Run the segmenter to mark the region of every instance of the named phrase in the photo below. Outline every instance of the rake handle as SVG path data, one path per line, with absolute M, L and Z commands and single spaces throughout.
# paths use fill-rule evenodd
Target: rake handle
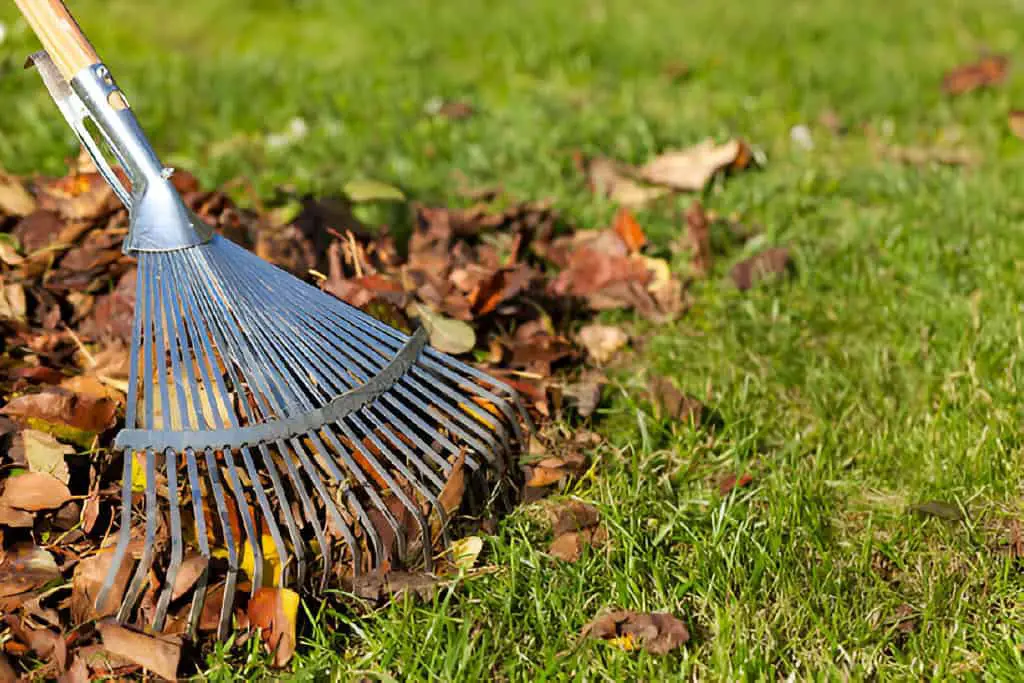
M 84 68 L 100 62 L 97 53 L 62 0 L 15 0 L 16 5 L 65 79 L 69 81 Z

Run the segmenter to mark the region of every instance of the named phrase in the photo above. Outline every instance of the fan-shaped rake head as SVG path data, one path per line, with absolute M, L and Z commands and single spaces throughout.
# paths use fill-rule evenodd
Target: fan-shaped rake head
M 444 493 L 452 478 L 468 474 L 486 496 L 502 484 L 518 443 L 525 414 L 513 391 L 473 368 L 428 347 L 422 330 L 409 337 L 268 263 L 226 239 L 215 235 L 209 242 L 178 251 L 139 253 L 130 384 L 125 427 L 115 443 L 125 454 L 121 526 L 111 571 L 97 602 L 104 604 L 132 542 L 132 487 L 141 488 L 145 531 L 136 569 L 126 589 L 118 618 L 129 619 L 154 574 L 162 579 L 139 608 L 146 622 L 163 629 L 187 549 L 199 555 L 206 566 L 194 593 L 188 627 L 195 628 L 209 580 L 208 569 L 219 558 L 226 560 L 224 596 L 219 622 L 222 637 L 228 625 L 239 573 L 245 563 L 252 591 L 266 583 L 307 585 L 314 553 L 321 586 L 329 579 L 407 560 L 415 550 L 428 570 L 433 565 L 436 540 L 444 541 L 452 503 Z M 276 556 L 277 577 L 263 576 L 266 554 Z

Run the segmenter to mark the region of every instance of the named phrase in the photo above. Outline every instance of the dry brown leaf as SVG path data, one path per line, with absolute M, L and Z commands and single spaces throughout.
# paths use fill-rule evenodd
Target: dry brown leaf
M 88 448 L 93 436 L 115 426 L 117 406 L 113 401 L 82 395 L 57 387 L 48 387 L 42 392 L 16 397 L 1 409 L 0 413 L 25 422 L 28 426 L 53 433 L 57 436 Z
M 1008 116 L 1008 124 L 1011 131 L 1018 138 L 1024 139 L 1024 111 L 1020 110 L 1012 110 Z
M 748 473 L 744 473 L 738 476 L 734 474 L 726 475 L 719 483 L 719 492 L 722 496 L 727 495 L 736 488 L 744 488 L 753 482 L 753 477 Z
M 45 549 L 29 544 L 23 544 L 7 550 L 0 560 L 0 598 L 16 595 L 39 588 L 52 581 L 60 578 L 61 574 L 53 555 Z
M 686 219 L 687 237 L 692 254 L 691 264 L 695 274 L 702 277 L 707 276 L 711 269 L 712 261 L 709 221 L 701 203 L 696 199 L 686 212 Z
M 114 655 L 122 657 L 167 680 L 177 680 L 177 673 L 181 656 L 182 643 L 179 637 L 167 636 L 153 636 L 134 631 L 112 622 L 103 622 L 97 625 L 104 649 Z
M 599 195 L 606 196 L 622 206 L 635 208 L 640 207 L 668 194 L 671 190 L 661 187 L 652 187 L 641 185 L 624 173 L 615 162 L 609 159 L 600 157 L 591 160 L 587 167 L 588 182 L 593 192 Z
M 21 474 L 7 478 L 3 490 L 0 494 L 0 504 L 13 508 L 32 512 L 60 508 L 72 498 L 68 486 L 50 474 L 39 472 L 26 472 Z
M 709 138 L 690 148 L 665 152 L 638 169 L 639 177 L 651 183 L 685 191 L 701 191 L 716 173 L 730 167 L 740 169 L 749 165 L 751 158 L 750 150 L 743 141 L 735 140 L 719 145 Z
M 788 248 L 782 247 L 778 247 L 765 250 L 748 258 L 734 266 L 731 271 L 730 275 L 737 288 L 744 292 L 760 281 L 787 273 L 792 269 L 792 263 Z
M 684 623 L 673 615 L 665 612 L 645 613 L 638 613 L 630 611 L 615 611 L 597 617 L 583 628 L 581 634 L 585 638 L 601 639 L 625 650 L 642 649 L 653 654 L 663 655 L 685 644 L 689 639 L 689 632 Z
M 15 683 L 20 680 L 20 678 L 5 654 L 0 650 L 0 683 Z
M 36 201 L 18 178 L 0 171 L 0 215 L 15 216 L 25 216 L 33 212 L 36 206 Z
M 4 284 L 0 278 L 0 312 L 0 320 L 9 320 L 17 322 L 24 323 L 26 319 L 27 305 L 24 288 L 20 283 L 14 283 Z
M 197 553 L 190 553 L 184 559 L 177 573 L 172 590 L 171 600 L 174 601 L 186 594 L 195 584 L 206 569 L 208 565 L 208 559 Z
M 653 376 L 648 382 L 648 391 L 652 401 L 657 409 L 657 414 L 660 418 L 690 423 L 698 426 L 703 422 L 705 407 L 701 401 L 680 391 L 672 381 L 662 376 Z
M 616 326 L 597 324 L 591 324 L 583 327 L 580 331 L 578 336 L 580 344 L 587 350 L 588 355 L 595 363 L 602 365 L 610 361 L 615 355 L 620 350 L 629 342 L 629 337 L 626 332 Z
M 958 67 L 948 72 L 943 79 L 943 91 L 948 95 L 959 95 L 982 88 L 1001 84 L 1005 79 L 1009 65 L 1009 58 L 1003 55 L 992 55 L 983 58 L 977 62 Z
M 75 453 L 73 448 L 60 442 L 50 434 L 32 429 L 28 429 L 20 432 L 16 435 L 12 443 L 10 454 L 15 463 L 20 463 L 26 465 L 30 471 L 50 474 L 62 483 L 67 484 L 69 480 L 69 471 L 64 457 Z
M 259 588 L 250 601 L 247 610 L 247 615 L 251 626 L 261 630 L 262 638 L 268 650 L 273 656 L 274 666 L 283 667 L 292 659 L 296 645 L 296 624 L 299 602 L 299 595 L 288 588 Z
M 583 417 L 588 417 L 593 414 L 599 405 L 602 397 L 604 387 L 607 383 L 607 377 L 598 371 L 587 370 L 574 382 L 563 387 L 564 397 L 574 400 L 577 412 Z
M 91 620 L 114 615 L 119 607 L 132 572 L 132 562 L 122 562 L 115 576 L 110 593 L 102 606 L 96 604 L 100 589 L 106 579 L 114 557 L 113 548 L 108 547 L 93 556 L 82 559 L 76 566 L 72 579 L 72 589 L 70 605 L 73 623 L 78 624 Z
M 549 547 L 548 554 L 565 562 L 576 562 L 581 558 L 584 548 L 589 547 L 599 548 L 607 541 L 607 532 L 603 526 L 586 527 L 578 531 L 568 531 L 557 536 Z
M 953 166 L 968 166 L 977 164 L 980 160 L 979 154 L 974 150 L 962 148 L 944 147 L 918 147 L 888 146 L 881 149 L 885 156 L 895 161 L 916 166 L 927 166 L 933 164 L 937 164 Z

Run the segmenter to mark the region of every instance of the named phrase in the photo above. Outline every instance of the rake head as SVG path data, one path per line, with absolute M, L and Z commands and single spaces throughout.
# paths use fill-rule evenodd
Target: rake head
M 154 564 L 156 532 L 166 514 L 170 545 L 161 594 L 146 616 L 156 628 L 162 628 L 185 550 L 182 538 L 195 535 L 195 550 L 209 562 L 219 547 L 227 558 L 225 596 L 233 595 L 244 552 L 252 552 L 252 590 L 268 581 L 304 585 L 310 573 L 309 540 L 315 540 L 321 581 L 405 560 L 416 550 L 428 571 L 433 561 L 435 535 L 445 539 L 448 505 L 441 497 L 457 466 L 465 469 L 485 496 L 501 483 L 519 440 L 521 410 L 512 391 L 469 366 L 427 347 L 422 330 L 409 337 L 269 264 L 226 239 L 216 236 L 205 244 L 178 251 L 139 254 L 136 305 L 126 426 L 115 441 L 125 456 L 122 522 L 113 565 L 117 569 L 126 558 L 131 538 L 131 487 L 144 488 L 145 540 L 118 616 L 126 620 L 137 604 Z M 263 577 L 264 553 L 272 553 L 282 570 L 277 577 Z M 222 630 L 232 612 L 229 598 L 222 609 Z
M 179 583 L 194 586 L 183 630 L 194 633 L 211 592 L 224 591 L 215 628 L 225 638 L 233 612 L 233 598 L 244 574 L 253 593 L 264 585 L 322 588 L 369 570 L 419 559 L 429 571 L 468 481 L 467 495 L 491 500 L 503 490 L 527 417 L 514 391 L 475 369 L 428 347 L 424 330 L 408 336 L 281 270 L 215 233 L 184 206 L 126 104 L 106 67 L 95 63 L 65 83 L 44 52 L 33 57 L 52 96 L 103 174 L 129 208 L 131 223 L 124 250 L 137 257 L 138 269 L 126 425 L 114 444 L 123 454 L 123 506 L 110 570 L 96 600 L 101 607 L 123 595 L 116 615 L 120 621 L 139 620 L 160 631 L 184 599 Z M 91 118 L 132 181 L 125 188 L 82 122 Z M 144 518 L 142 538 L 133 537 L 133 514 Z

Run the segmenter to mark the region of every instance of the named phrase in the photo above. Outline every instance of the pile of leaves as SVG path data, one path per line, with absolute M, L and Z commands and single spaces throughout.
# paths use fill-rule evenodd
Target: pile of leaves
M 122 675 L 145 669 L 169 678 L 178 670 L 183 641 L 179 633 L 145 634 L 111 623 L 117 604 L 93 604 L 111 559 L 105 551 L 121 505 L 119 454 L 111 451 L 112 440 L 123 420 L 127 392 L 128 344 L 134 307 L 135 261 L 121 251 L 128 215 L 84 156 L 61 178 L 0 176 L 0 439 L 0 679 L 12 669 L 11 659 L 42 664 L 38 675 L 82 681 L 93 675 Z M 630 209 L 621 208 L 608 228 L 581 231 L 565 223 L 547 202 L 513 202 L 494 191 L 473 193 L 466 208 L 407 205 L 411 218 L 407 226 L 369 226 L 357 218 L 353 196 L 334 199 L 294 198 L 278 208 L 240 208 L 224 190 L 207 191 L 187 171 L 171 178 L 189 206 L 224 235 L 318 287 L 401 329 L 424 325 L 435 348 L 462 357 L 518 389 L 540 429 L 523 459 L 527 497 L 539 498 L 586 469 L 585 454 L 600 438 L 584 427 L 600 405 L 607 367 L 631 339 L 626 329 L 594 323 L 594 314 L 611 309 L 627 310 L 656 323 L 670 322 L 686 311 L 688 280 L 707 275 L 711 267 L 710 226 L 714 221 L 696 201 L 687 213 L 679 243 L 691 256 L 685 279 L 672 269 L 668 255 L 656 252 Z M 296 594 L 282 589 L 262 589 L 236 614 L 235 625 L 258 631 L 281 665 L 295 649 Z M 750 151 L 739 142 L 723 150 L 712 145 L 694 152 L 702 169 L 687 171 L 680 152 L 645 169 L 645 183 L 663 183 L 656 194 L 703 185 L 717 173 L 746 166 Z M 555 555 L 574 560 L 583 544 L 604 542 L 594 511 L 580 507 L 572 521 L 558 517 Z M 741 288 L 788 265 L 788 253 L 777 249 L 738 266 L 732 276 Z M 432 580 L 398 572 L 377 577 L 379 587 L 360 587 L 370 597 L 429 586 Z M 202 568 L 194 566 L 180 575 L 173 594 L 187 594 Z M 219 605 L 212 604 L 199 621 L 201 635 L 212 636 Z M 608 194 L 607 186 L 594 186 L 599 160 L 583 164 L 594 191 Z M 150 590 L 156 592 L 161 578 L 152 575 Z M 626 177 L 613 175 L 620 191 Z M 116 580 L 127 582 L 128 565 Z

